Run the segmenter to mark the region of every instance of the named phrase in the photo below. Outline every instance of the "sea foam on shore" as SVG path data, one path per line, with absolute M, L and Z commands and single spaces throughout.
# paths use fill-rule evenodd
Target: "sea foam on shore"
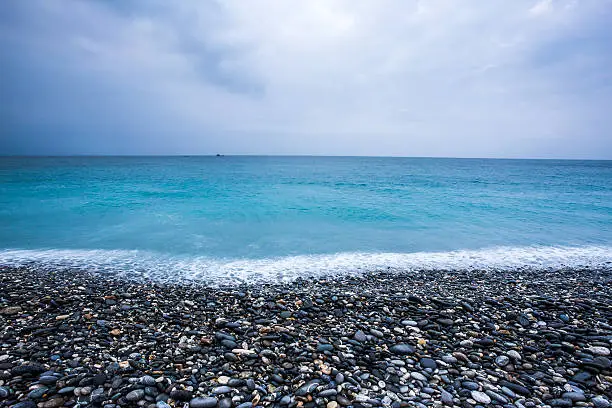
M 568 267 L 581 268 L 585 267 L 598 268 L 612 265 L 612 247 L 604 246 L 562 247 L 531 246 L 527 247 L 499 247 L 477 250 L 468 250 L 441 252 L 392 253 L 347 253 L 291 256 L 259 259 L 227 259 L 188 255 L 180 256 L 170 256 L 155 252 L 119 250 L 82 250 L 60 249 L 36 250 L 0 250 L 0 265 L 15 267 L 31 265 L 41 269 L 75 269 L 114 274 L 127 279 L 145 279 L 163 282 L 193 282 L 214 285 L 222 285 L 242 283 L 288 282 L 300 277 L 352 274 L 390 269 L 403 271 L 418 270 L 457 270 L 472 269 L 505 270 L 524 268 L 540 270 Z

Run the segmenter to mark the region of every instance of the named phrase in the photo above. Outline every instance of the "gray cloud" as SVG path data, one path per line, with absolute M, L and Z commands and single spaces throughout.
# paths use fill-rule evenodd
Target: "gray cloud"
M 59 0 L 55 1 L 2 2 L 0 24 L 0 57 L 7 72 L 1 76 L 0 152 L 10 154 L 302 154 L 516 157 L 561 157 L 612 158 L 611 120 L 608 113 L 612 95 L 612 31 L 607 24 L 612 16 L 612 3 L 608 0 L 571 1 L 521 0 L 513 2 L 361 0 L 294 2 L 267 0 L 247 3 L 231 0 L 222 2 L 185 0 L 178 2 L 139 1 L 109 2 Z

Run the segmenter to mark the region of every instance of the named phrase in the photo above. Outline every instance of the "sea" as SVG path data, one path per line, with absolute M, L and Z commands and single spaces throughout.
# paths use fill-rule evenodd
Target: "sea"
M 137 279 L 143 278 L 165 282 L 196 282 L 214 285 L 267 282 L 282 282 L 333 275 L 370 273 L 378 270 L 489 269 L 612 267 L 612 161 L 343 157 L 169 156 L 165 157 L 0 157 L 0 266 L 28 266 L 33 268 L 83 270 Z

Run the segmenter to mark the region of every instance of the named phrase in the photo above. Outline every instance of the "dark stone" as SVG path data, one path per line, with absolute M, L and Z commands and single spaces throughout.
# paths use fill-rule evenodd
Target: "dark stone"
M 177 389 L 175 389 L 170 392 L 170 398 L 171 398 L 176 401 L 187 401 L 191 399 L 192 399 L 192 392 L 185 390 Z
M 18 376 L 29 375 L 31 376 L 39 374 L 45 371 L 45 369 L 42 365 L 38 364 L 25 364 L 13 368 L 11 371 L 14 376 Z
M 430 358 L 422 358 L 420 361 L 421 366 L 424 368 L 429 368 L 434 370 L 437 368 L 437 364 L 436 361 Z

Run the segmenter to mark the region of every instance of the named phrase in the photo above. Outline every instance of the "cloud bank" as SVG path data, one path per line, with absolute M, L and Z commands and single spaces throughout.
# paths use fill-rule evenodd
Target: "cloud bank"
M 4 1 L 0 5 L 0 56 L 3 73 L 0 78 L 0 154 L 299 154 L 415 156 L 612 158 L 612 27 L 612 0 L 518 0 L 514 1 L 426 0 L 202 1 L 198 0 L 52 1 Z

